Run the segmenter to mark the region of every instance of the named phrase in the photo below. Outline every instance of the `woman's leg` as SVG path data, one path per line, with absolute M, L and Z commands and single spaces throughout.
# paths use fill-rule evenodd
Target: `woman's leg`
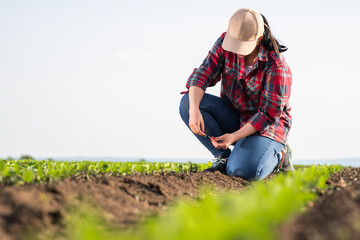
M 205 133 L 209 136 L 220 136 L 226 133 L 230 133 L 239 130 L 239 114 L 237 110 L 231 106 L 231 104 L 226 100 L 222 98 L 205 93 L 203 99 L 201 100 L 199 108 L 204 120 L 205 129 Z M 226 158 L 230 155 L 231 151 L 230 149 L 222 150 L 224 149 L 217 149 L 212 145 L 211 140 L 207 137 L 202 136 L 194 134 L 203 145 L 212 153 L 215 158 L 220 156 Z M 189 127 L 189 99 L 188 93 L 183 96 L 179 107 L 181 117 L 187 126 Z
M 284 147 L 284 145 L 269 138 L 257 135 L 254 135 L 238 140 L 228 160 L 227 167 L 227 174 L 237 176 L 247 180 L 260 180 L 264 178 L 270 174 L 281 159 L 281 151 Z

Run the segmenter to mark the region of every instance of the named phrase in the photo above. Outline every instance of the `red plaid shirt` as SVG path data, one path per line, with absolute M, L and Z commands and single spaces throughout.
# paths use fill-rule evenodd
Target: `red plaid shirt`
M 221 80 L 221 97 L 230 101 L 234 108 L 239 109 L 240 119 L 240 128 L 249 122 L 257 130 L 259 135 L 271 138 L 278 142 L 285 143 L 292 123 L 290 111 L 289 100 L 292 82 L 292 76 L 289 68 L 282 55 L 273 51 L 269 52 L 261 45 L 256 61 L 249 73 L 245 76 L 245 65 L 244 58 L 240 58 L 234 53 L 226 51 L 221 47 L 225 34 L 224 32 L 216 42 L 199 68 L 195 68 L 187 82 L 186 87 L 195 86 L 200 87 L 205 91 L 207 87 L 213 86 Z

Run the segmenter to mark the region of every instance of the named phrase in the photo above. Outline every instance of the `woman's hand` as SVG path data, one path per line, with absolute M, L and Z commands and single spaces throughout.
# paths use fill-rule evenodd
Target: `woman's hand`
M 234 134 L 224 134 L 224 135 L 217 137 L 213 137 L 212 136 L 211 141 L 215 148 L 221 149 L 225 149 L 229 148 L 230 145 L 236 141 Z
M 189 126 L 192 132 L 199 135 L 204 136 L 205 136 L 204 121 L 201 113 L 199 109 L 198 108 L 194 110 L 190 109 L 189 114 Z

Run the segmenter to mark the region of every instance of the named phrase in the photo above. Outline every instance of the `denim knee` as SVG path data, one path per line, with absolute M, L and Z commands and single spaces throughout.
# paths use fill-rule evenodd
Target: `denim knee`
M 235 162 L 231 161 L 228 161 L 227 168 L 227 174 L 230 175 L 243 178 L 245 180 L 254 180 L 256 177 L 257 170 L 256 166 L 253 166 L 253 161 L 249 160 L 251 161 L 242 161 L 242 163 L 244 164 L 230 164 Z M 242 160 L 238 159 L 239 160 L 241 161 Z
M 227 170 L 228 174 L 236 176 L 241 177 L 247 180 L 253 180 L 257 179 L 261 180 L 271 173 L 271 172 L 275 167 L 278 162 L 278 154 L 284 146 L 280 143 L 279 143 L 274 140 L 261 136 L 257 135 L 253 135 L 242 139 L 238 140 L 231 154 L 227 164 Z
M 188 93 L 186 93 L 182 98 L 180 102 L 179 111 L 180 115 L 185 122 L 185 118 L 188 118 L 189 112 L 189 100 Z

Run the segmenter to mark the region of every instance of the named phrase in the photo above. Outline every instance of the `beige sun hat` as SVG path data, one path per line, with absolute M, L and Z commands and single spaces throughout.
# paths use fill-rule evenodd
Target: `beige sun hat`
M 263 19 L 261 15 L 255 11 L 251 9 L 244 8 L 236 11 L 230 19 L 228 29 L 223 42 L 222 46 L 224 50 L 236 53 L 242 55 L 247 55 L 251 53 L 255 48 L 257 44 L 257 40 L 263 35 L 264 31 L 264 23 Z

